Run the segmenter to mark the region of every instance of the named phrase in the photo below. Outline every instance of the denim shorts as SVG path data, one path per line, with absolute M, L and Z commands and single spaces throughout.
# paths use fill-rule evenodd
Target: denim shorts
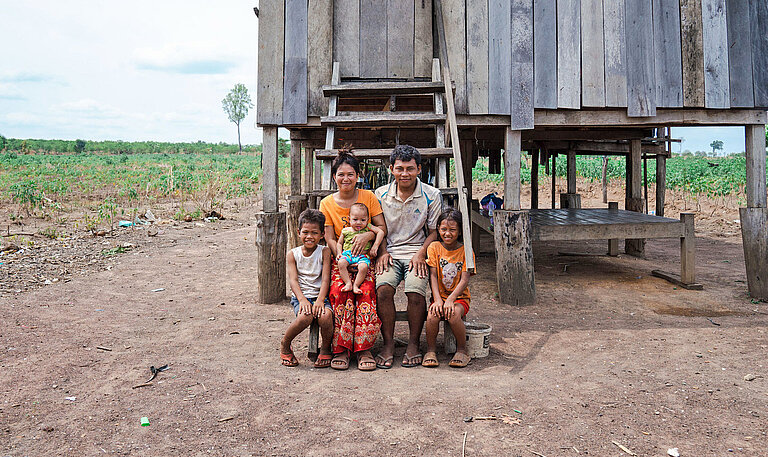
M 402 280 L 405 284 L 404 288 L 406 293 L 417 293 L 426 298 L 429 288 L 429 281 L 428 276 L 420 279 L 416 274 L 415 270 L 408 270 L 409 261 L 393 259 L 393 265 L 376 277 L 376 286 L 377 288 L 383 285 L 390 285 L 394 290 Z
M 300 308 L 300 303 L 297 298 L 292 296 L 290 302 L 294 311 L 295 315 L 298 315 Z M 327 297 L 325 300 L 325 308 L 326 308 L 332 311 L 332 306 L 330 301 Z M 306 298 L 313 305 L 316 299 L 316 298 Z
M 363 263 L 370 266 L 370 259 L 367 255 L 363 255 L 353 256 L 350 250 L 344 250 L 339 257 L 339 259 L 343 258 L 346 259 L 349 265 L 353 265 Z

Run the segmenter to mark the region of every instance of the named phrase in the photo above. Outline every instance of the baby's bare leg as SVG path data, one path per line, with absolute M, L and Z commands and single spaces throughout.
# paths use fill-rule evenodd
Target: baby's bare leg
M 366 277 L 369 268 L 368 264 L 364 263 L 365 262 L 361 262 L 357 264 L 358 272 L 355 278 L 353 289 L 353 293 L 358 294 L 362 293 L 360 286 L 364 281 Z
M 349 262 L 345 258 L 341 258 L 338 262 L 339 273 L 340 277 L 345 284 L 341 290 L 346 292 L 351 291 L 353 287 L 348 270 Z

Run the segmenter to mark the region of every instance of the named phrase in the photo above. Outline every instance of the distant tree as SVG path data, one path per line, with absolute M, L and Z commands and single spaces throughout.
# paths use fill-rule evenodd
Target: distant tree
M 706 157 L 707 155 L 708 154 L 704 151 L 695 151 L 694 155 L 697 157 Z
M 1 135 L 0 136 L 0 151 L 4 150 L 7 144 L 7 140 L 5 136 Z
M 235 123 L 237 127 L 239 152 L 242 153 L 242 148 L 240 136 L 240 122 L 247 116 L 249 109 L 253 107 L 247 88 L 243 84 L 237 83 L 222 101 L 223 110 L 227 113 L 229 121 Z
M 716 151 L 718 150 L 722 150 L 723 148 L 723 141 L 719 140 L 715 140 L 709 145 L 711 146 L 713 155 L 715 156 L 717 155 Z
M 78 139 L 74 141 L 74 149 L 76 153 L 83 153 L 85 149 L 86 143 L 84 140 Z

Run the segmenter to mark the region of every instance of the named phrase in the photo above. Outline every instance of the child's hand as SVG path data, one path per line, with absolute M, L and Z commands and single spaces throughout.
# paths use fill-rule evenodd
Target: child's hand
M 451 298 L 447 299 L 443 305 L 443 317 L 448 320 L 452 318 L 454 313 L 454 302 Z
M 300 301 L 300 303 L 299 314 L 310 315 L 312 314 L 312 305 L 306 298 Z
M 322 300 L 322 301 L 318 298 L 312 306 L 311 313 L 314 317 L 319 318 L 320 318 L 323 311 L 325 299 Z
M 432 303 L 429 307 L 429 308 L 428 312 L 434 316 L 438 317 L 442 317 L 442 309 L 443 305 L 442 301 L 440 301 L 436 300 L 436 301 Z
M 376 257 L 378 252 L 379 246 L 377 245 L 373 245 L 370 250 L 368 256 L 372 259 Z

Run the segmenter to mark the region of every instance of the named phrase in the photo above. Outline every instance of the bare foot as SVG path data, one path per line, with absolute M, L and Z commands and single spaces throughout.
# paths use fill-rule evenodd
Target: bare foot
M 351 282 L 346 284 L 340 290 L 344 292 L 353 291 L 353 286 Z M 358 292 L 353 292 L 356 293 Z
M 355 286 L 352 289 L 354 294 L 362 294 L 363 292 L 359 287 Z

